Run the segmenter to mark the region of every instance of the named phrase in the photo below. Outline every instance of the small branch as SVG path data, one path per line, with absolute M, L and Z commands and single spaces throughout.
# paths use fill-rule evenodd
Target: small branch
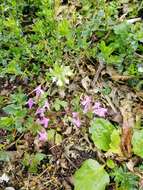
M 127 23 L 132 24 L 134 23 L 142 20 L 141 17 L 137 17 L 139 18 L 135 18 L 127 20 Z

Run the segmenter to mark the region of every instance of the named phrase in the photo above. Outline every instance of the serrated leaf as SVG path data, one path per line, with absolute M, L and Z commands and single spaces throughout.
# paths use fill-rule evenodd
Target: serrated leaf
M 132 139 L 133 150 L 134 154 L 135 154 L 143 158 L 143 147 L 142 149 L 143 145 L 143 130 L 137 130 L 135 131 L 134 131 Z
M 96 119 L 91 121 L 91 126 L 89 130 L 89 132 L 90 132 L 92 136 L 91 136 L 94 143 L 97 147 L 98 148 L 101 150 L 102 150 L 106 151 L 110 149 L 111 137 L 111 135 L 114 129 L 114 126 L 107 120 L 100 118 L 96 118 Z
M 105 190 L 106 185 L 110 184 L 109 183 L 109 177 L 108 173 L 103 169 L 105 168 L 96 161 L 91 159 L 87 159 L 89 160 L 84 161 L 80 169 L 77 170 L 74 175 L 74 190 Z
M 54 107 L 56 111 L 58 111 L 62 108 L 66 108 L 67 106 L 67 102 L 65 101 L 59 100 L 61 99 L 56 98 L 56 99 L 53 106 Z

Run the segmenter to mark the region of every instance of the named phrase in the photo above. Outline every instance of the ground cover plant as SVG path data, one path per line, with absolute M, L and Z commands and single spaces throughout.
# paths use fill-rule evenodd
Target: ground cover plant
M 143 131 L 142 127 L 143 99 L 143 10 L 143 1 L 115 0 L 110 1 L 104 0 L 24 0 L 0 0 L 0 104 L 0 189 L 5 190 L 73 190 L 143 190 Z

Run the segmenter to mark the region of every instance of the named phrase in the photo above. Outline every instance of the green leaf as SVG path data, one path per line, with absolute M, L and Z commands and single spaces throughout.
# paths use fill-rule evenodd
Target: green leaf
M 137 130 L 135 131 L 134 131 L 132 139 L 133 150 L 134 154 L 135 154 L 143 158 L 143 147 L 142 149 L 143 145 L 143 130 Z
M 68 104 L 67 103 L 66 101 L 63 101 L 58 98 L 56 98 L 56 99 L 53 106 L 54 107 L 56 111 L 58 111 L 62 108 L 66 108 Z
M 62 141 L 62 136 L 55 131 L 57 130 L 51 129 L 47 131 L 48 139 L 48 141 L 52 141 L 50 142 L 57 144 L 55 145 L 59 145 Z
M 96 118 L 96 119 L 91 121 L 91 128 L 90 126 L 89 132 L 90 132 L 92 136 L 91 136 L 94 143 L 97 147 L 98 148 L 101 150 L 102 150 L 106 151 L 110 149 L 111 137 L 111 135 L 114 129 L 114 126 L 108 121 L 104 119 L 100 118 Z
M 65 85 L 65 84 L 69 84 L 69 76 L 70 78 L 73 74 L 72 69 L 71 71 L 70 66 L 66 66 L 55 63 L 53 69 L 50 69 L 50 75 L 52 78 L 54 83 L 55 81 L 57 85 L 61 87 Z
M 122 22 L 124 23 L 119 24 L 114 27 L 114 30 L 115 34 L 125 37 L 127 37 L 129 33 L 129 24 L 126 22 Z
M 45 157 L 47 155 L 40 153 L 36 153 L 35 155 L 33 154 L 31 155 L 27 153 L 26 154 L 25 152 L 24 157 L 22 161 L 23 165 L 26 167 L 28 167 L 29 172 L 34 173 L 36 173 L 38 169 L 39 168 L 37 168 L 40 163 Z
M 74 190 L 105 190 L 106 185 L 110 184 L 109 183 L 109 177 L 108 173 L 103 169 L 105 168 L 96 161 L 91 159 L 87 159 L 89 160 L 84 161 L 80 169 L 77 170 L 74 175 Z
M 3 151 L 0 151 L 0 161 L 9 162 L 10 158 L 9 154 L 5 151 L 1 150 Z
M 69 22 L 65 19 L 66 20 L 63 20 L 59 23 L 58 28 L 59 33 L 63 36 L 65 36 L 69 34 L 70 32 L 69 26 Z
M 13 125 L 14 125 L 15 122 L 13 117 L 1 117 L 0 120 L 0 128 L 6 129 L 11 131 L 13 128 L 9 128 Z
M 104 57 L 106 57 L 106 58 L 111 55 L 114 50 L 114 48 L 110 46 L 106 46 L 105 42 L 103 41 L 101 41 L 100 45 L 99 43 L 99 48 L 101 51 Z
M 110 147 L 109 151 L 114 153 L 122 155 L 121 154 L 121 150 L 120 146 L 121 140 L 119 130 L 114 129 L 111 135 L 111 142 L 109 146 L 110 146 Z
M 106 161 L 107 166 L 112 169 L 115 168 L 115 164 L 113 160 L 109 159 Z

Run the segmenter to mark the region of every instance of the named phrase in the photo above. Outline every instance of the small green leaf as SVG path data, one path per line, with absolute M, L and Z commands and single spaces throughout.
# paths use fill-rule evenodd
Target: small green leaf
M 135 131 L 134 131 L 132 139 L 133 150 L 134 154 L 135 154 L 143 158 L 143 147 L 142 149 L 143 145 L 143 130 L 137 130 Z
M 108 159 L 106 163 L 109 168 L 113 169 L 115 166 L 115 164 L 113 160 L 109 159 Z
M 57 145 L 61 144 L 62 140 L 62 136 L 60 134 L 56 133 L 55 140 L 55 144 Z
M 47 131 L 48 139 L 48 141 L 50 141 L 55 144 L 58 145 L 62 142 L 62 136 L 55 131 L 57 130 L 51 129 Z
M 10 159 L 10 158 L 9 154 L 5 151 L 1 150 L 3 151 L 0 151 L 0 161 L 8 162 Z
M 92 136 L 91 136 L 94 143 L 97 147 L 98 148 L 101 150 L 102 150 L 106 151 L 110 149 L 111 137 L 111 135 L 114 129 L 114 126 L 107 120 L 100 118 L 96 118 L 96 119 L 91 121 L 91 126 L 89 130 L 89 132 L 90 132 Z
M 24 157 L 22 162 L 25 167 L 28 167 L 29 172 L 34 173 L 36 173 L 38 169 L 39 168 L 37 168 L 40 163 L 45 157 L 47 155 L 40 153 L 36 153 L 35 155 L 33 154 L 31 155 L 27 153 L 26 154 L 25 152 Z
M 65 101 L 59 100 L 61 99 L 56 98 L 56 99 L 53 106 L 54 107 L 56 111 L 58 111 L 62 108 L 66 108 L 67 106 L 67 102 Z
M 91 159 L 87 159 L 89 160 L 84 161 L 80 169 L 77 170 L 74 175 L 74 190 L 105 190 L 106 185 L 110 184 L 109 183 L 109 177 L 108 173 L 103 169 L 105 168 L 96 161 Z
M 0 120 L 0 128 L 6 129 L 11 131 L 13 128 L 11 128 L 12 124 L 13 126 L 15 122 L 13 118 L 14 117 L 1 117 Z
M 59 22 L 58 29 L 59 33 L 63 36 L 65 36 L 69 34 L 70 33 L 69 26 L 69 22 L 66 20 L 61 20 L 63 21 Z

